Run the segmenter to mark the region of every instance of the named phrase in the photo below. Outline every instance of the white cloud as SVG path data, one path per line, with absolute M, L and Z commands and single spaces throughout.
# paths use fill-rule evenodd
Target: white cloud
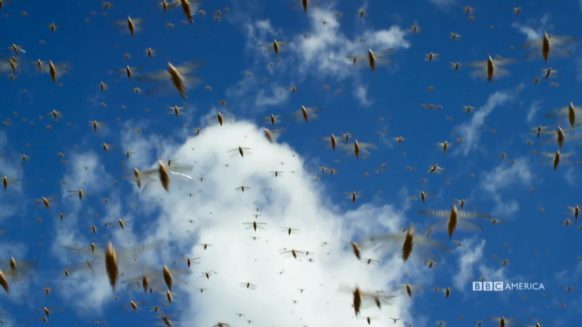
M 532 123 L 535 118 L 537 114 L 541 109 L 541 101 L 536 101 L 534 102 L 533 102 L 529 109 L 527 113 L 526 122 L 528 123 Z
M 5 132 L 0 129 L 0 220 L 18 215 L 26 216 L 27 207 L 26 202 L 23 197 L 22 181 L 24 177 L 23 170 L 19 164 L 17 155 L 12 147 Z M 5 293 L 3 289 L 0 289 L 0 297 L 3 301 L 10 302 L 24 303 L 26 294 L 30 293 L 30 286 L 37 277 L 28 272 L 17 276 L 9 275 L 7 277 L 10 288 L 10 294 Z M 3 253 L 2 260 L 0 267 L 6 274 L 7 270 L 7 262 L 10 257 L 15 257 L 17 261 L 21 262 L 30 260 L 27 256 L 27 247 L 24 243 L 13 240 L 7 241 L 0 241 L 0 253 Z M 11 326 L 11 319 L 10 315 L 2 310 L 0 310 L 0 318 L 6 325 Z M 14 225 L 14 221 L 7 223 L 12 225 L 4 230 L 5 224 L 0 225 L 0 238 L 5 233 L 10 233 L 11 229 Z M 6 175 L 10 182 L 7 190 L 4 190 L 1 179 Z
M 12 148 L 4 131 L 0 131 L 0 193 L 2 197 L 2 201 L 0 201 L 0 220 L 14 215 L 18 213 L 18 211 L 23 211 L 21 198 L 22 194 L 22 189 L 23 171 L 17 161 L 18 157 Z M 9 181 L 9 189 L 4 191 L 1 179 L 5 176 L 7 176 Z
M 515 94 L 519 91 L 498 91 L 490 95 L 486 103 L 476 111 L 469 122 L 460 125 L 455 128 L 461 137 L 462 137 L 463 141 L 458 148 L 458 153 L 459 152 L 466 156 L 478 147 L 482 128 L 488 115 L 498 106 L 502 106 L 511 101 L 515 98 Z
M 270 46 L 270 44 L 278 33 L 275 29 L 271 24 L 269 20 L 258 20 L 257 22 L 249 21 L 244 24 L 245 32 L 247 38 L 246 41 L 246 50 L 260 54 L 265 57 L 269 57 L 272 53 L 272 49 Z
M 107 193 L 113 183 L 113 179 L 106 171 L 97 154 L 93 152 L 71 154 L 67 172 L 63 179 L 68 183 L 62 185 L 62 197 L 65 210 L 65 216 L 62 224 L 56 224 L 56 237 L 52 245 L 52 252 L 61 262 L 63 269 L 56 273 L 55 279 L 58 283 L 59 295 L 69 303 L 73 304 L 75 308 L 86 314 L 99 314 L 102 304 L 112 298 L 112 291 L 103 267 L 103 258 L 83 255 L 81 251 L 72 251 L 71 248 L 80 248 L 89 246 L 91 241 L 85 237 L 92 224 L 96 224 L 99 233 L 104 233 L 104 222 L 121 216 L 119 213 L 118 196 L 112 196 Z M 106 193 L 111 202 L 106 206 L 104 215 L 98 208 L 86 208 L 88 198 L 98 199 Z M 85 191 L 85 200 L 79 200 L 76 193 L 70 194 L 71 190 L 75 191 L 81 188 Z M 132 237 L 122 236 L 114 234 L 112 239 L 132 241 Z M 85 269 L 87 259 L 94 266 L 94 270 Z M 70 273 L 65 279 L 64 272 L 65 267 Z M 80 234 L 79 231 L 87 231 Z
M 526 36 L 527 41 L 532 42 L 538 42 L 542 39 L 543 33 L 553 26 L 549 22 L 550 17 L 548 14 L 544 14 L 540 19 L 535 21 L 535 24 L 538 24 L 538 26 L 534 27 L 516 22 L 511 25 L 521 33 Z M 533 19 L 530 23 L 534 23 Z
M 322 195 L 326 192 L 306 170 L 301 157 L 286 144 L 271 144 L 264 137 L 260 129 L 248 122 L 231 122 L 221 126 L 211 126 L 198 136 L 189 138 L 179 146 L 167 145 L 174 151 L 166 154 L 176 162 L 194 164 L 190 176 L 203 176 L 205 180 L 190 182 L 173 179 L 168 193 L 155 183 L 146 191 L 129 195 L 111 204 L 103 216 L 114 217 L 123 213 L 123 202 L 137 201 L 138 205 L 133 214 L 140 217 L 144 211 L 155 214 L 152 221 L 141 218 L 148 237 L 138 236 L 131 229 L 112 233 L 113 243 L 122 244 L 139 239 L 147 243 L 163 242 L 139 264 L 124 263 L 122 271 L 126 277 L 139 275 L 144 268 L 180 261 L 177 252 L 200 258 L 200 262 L 178 287 L 176 296 L 185 320 L 204 327 L 223 321 L 236 325 L 245 322 L 234 315 L 240 311 L 255 324 L 263 326 L 308 325 L 330 326 L 363 322 L 366 315 L 375 316 L 377 324 L 388 324 L 388 317 L 401 317 L 400 323 L 411 321 L 411 301 L 401 294 L 401 285 L 412 280 L 418 283 L 430 278 L 421 273 L 422 260 L 414 257 L 405 264 L 399 256 L 398 246 L 388 252 L 384 249 L 365 249 L 362 255 L 383 260 L 377 265 L 368 265 L 355 259 L 348 242 L 379 231 L 397 234 L 404 226 L 404 212 L 390 205 L 377 206 L 366 204 L 344 213 Z M 89 271 L 73 274 L 60 285 L 64 297 L 68 300 L 76 299 L 78 310 L 97 310 L 113 297 L 101 264 L 94 274 Z M 357 285 L 365 290 L 385 290 L 397 295 L 391 306 L 383 306 L 381 315 L 374 306 L 364 308 L 361 316 L 356 318 L 351 306 L 352 296 L 349 290 Z M 102 167 L 90 153 L 76 156 L 67 178 L 88 182 L 103 174 Z M 71 232 L 81 225 L 78 218 L 69 220 L 67 230 L 58 236 L 59 243 L 88 243 Z M 279 253 L 283 248 L 309 251 L 309 256 L 297 259 Z M 244 222 L 252 221 L 258 207 L 260 215 L 257 221 L 266 224 L 256 232 L 245 228 Z M 228 151 L 239 146 L 250 147 L 250 152 L 243 158 Z M 74 262 L 74 256 L 62 250 L 54 249 L 64 263 Z M 127 134 L 124 141 L 135 146 L 143 135 Z M 290 236 L 280 229 L 289 226 L 300 230 Z M 208 279 L 201 276 L 201 271 L 214 270 L 217 274 Z M 244 289 L 239 284 L 249 282 L 258 285 L 255 290 Z M 252 187 L 243 193 L 234 189 L 242 184 Z M 276 170 L 285 171 L 277 179 L 268 172 Z M 207 251 L 200 248 L 199 243 L 211 243 Z M 79 210 L 71 214 L 81 217 L 87 214 Z M 150 206 L 158 206 L 158 211 L 147 211 Z M 207 288 L 204 293 L 199 293 L 198 287 Z
M 409 42 L 405 40 L 406 32 L 398 26 L 392 26 L 388 29 L 384 30 L 366 30 L 363 35 L 362 39 L 365 47 L 375 49 L 381 50 L 388 49 L 406 48 L 410 47 Z
M 567 183 L 571 186 L 575 186 L 579 185 L 579 176 L 574 168 L 570 167 L 568 167 L 563 175 L 566 182 Z
M 0 172 L 4 175 L 19 175 L 19 169 L 16 164 L 11 158 L 16 158 L 15 154 L 9 144 L 10 144 L 8 140 L 5 132 L 0 130 Z
M 87 191 L 87 186 L 90 186 L 90 192 L 98 192 L 106 188 L 112 180 L 111 177 L 106 174 L 105 168 L 99 164 L 99 159 L 96 153 L 92 152 L 87 153 L 73 154 L 70 159 L 69 174 L 63 179 L 66 183 L 63 189 L 63 198 L 71 198 L 69 191 L 73 191 L 82 188 Z
M 529 26 L 520 24 L 518 23 L 514 23 L 513 26 L 514 27 L 520 32 L 525 35 L 528 41 L 537 41 L 541 40 L 543 33 L 544 32 L 540 29 L 535 29 Z
M 362 106 L 367 107 L 371 106 L 372 105 L 372 101 L 368 98 L 368 95 L 367 88 L 361 85 L 360 85 L 355 88 L 354 94 L 356 98 Z
M 404 268 L 396 253 L 387 257 L 379 267 L 368 266 L 355 259 L 348 246 L 355 230 L 362 230 L 357 226 L 366 220 L 366 229 L 375 221 L 394 232 L 398 231 L 398 217 L 390 207 L 372 208 L 366 206 L 343 215 L 321 197 L 322 191 L 305 170 L 301 158 L 286 145 L 272 145 L 264 138 L 259 129 L 248 123 L 239 122 L 208 128 L 204 134 L 188 140 L 173 156 L 180 162 L 197 162 L 192 175 L 204 175 L 205 181 L 201 184 L 192 186 L 195 195 L 186 202 L 182 192 L 175 190 L 168 195 L 161 191 L 148 193 L 146 201 L 157 201 L 162 208 L 162 218 L 158 222 L 156 239 L 172 240 L 191 250 L 191 256 L 202 256 L 198 271 L 214 270 L 218 273 L 208 280 L 196 273 L 188 277 L 190 310 L 186 312 L 186 320 L 199 325 L 208 325 L 231 318 L 235 312 L 242 312 L 256 324 L 264 326 L 287 324 L 340 325 L 348 321 L 355 321 L 350 303 L 352 295 L 338 291 L 341 286 L 353 287 L 357 285 L 365 289 L 396 289 L 404 272 L 412 270 L 413 265 Z M 393 306 L 385 307 L 383 316 L 394 316 L 408 319 L 406 300 L 398 296 Z M 286 257 L 279 253 L 282 248 L 312 251 L 313 262 Z M 257 207 L 261 209 L 258 221 L 266 223 L 265 229 L 256 232 L 244 229 L 243 222 L 252 220 Z M 240 145 L 251 147 L 251 154 L 243 158 L 230 155 L 229 150 Z M 284 226 L 291 226 L 300 229 L 299 234 L 289 236 L 279 229 Z M 214 245 L 205 251 L 194 245 L 194 239 Z M 247 281 L 257 284 L 257 290 L 248 290 L 240 287 L 240 283 Z M 251 186 L 250 190 L 243 193 L 234 190 L 241 184 Z M 273 170 L 284 170 L 283 176 L 275 178 L 268 173 Z M 185 217 L 197 217 L 194 226 L 188 223 Z M 201 294 L 192 287 L 204 287 L 209 289 Z M 189 187 L 181 184 L 184 193 Z M 306 289 L 303 294 L 299 292 L 300 287 Z M 381 253 L 367 253 L 377 256 Z
M 481 186 L 487 191 L 492 194 L 498 193 L 503 190 L 516 183 L 529 184 L 532 180 L 532 174 L 528 163 L 528 159 L 524 158 L 518 158 L 509 165 L 502 163 L 493 170 L 484 174 Z
M 487 281 L 504 281 L 508 280 L 508 279 L 505 273 L 505 268 L 503 267 L 496 268 L 492 268 L 484 264 L 480 264 L 478 270 L 480 274 L 479 279 L 483 279 Z M 511 278 L 517 279 L 521 276 L 514 276 Z
M 458 263 L 459 265 L 458 272 L 453 278 L 454 285 L 457 290 L 464 293 L 472 289 L 472 282 L 481 280 L 490 281 L 505 281 L 509 280 L 506 274 L 506 269 L 502 266 L 495 268 L 487 264 L 487 258 L 485 255 L 486 239 L 466 239 L 461 242 L 463 245 L 455 250 L 459 256 Z M 521 280 L 521 276 L 512 276 L 510 280 Z M 465 294 L 470 296 L 470 292 Z
M 254 76 L 246 76 L 234 85 L 228 88 L 226 92 L 227 98 L 230 103 L 235 103 L 239 112 L 243 110 L 252 114 L 264 111 L 268 107 L 278 106 L 286 104 L 290 98 L 291 92 L 287 87 L 281 85 L 277 82 L 266 79 L 259 79 Z
M 503 196 L 502 192 L 514 185 L 530 185 L 533 180 L 533 175 L 527 158 L 517 158 L 510 164 L 502 163 L 490 171 L 484 173 L 480 186 L 484 190 L 493 198 L 496 204 L 493 214 L 501 214 L 504 216 L 509 216 L 518 211 L 519 207 L 517 201 L 508 199 Z
M 237 108 L 254 111 L 260 110 L 268 106 L 281 105 L 287 102 L 290 96 L 288 89 L 272 79 L 276 77 L 279 80 L 286 78 L 293 81 L 301 81 L 308 78 L 324 79 L 330 77 L 341 79 L 358 76 L 360 70 L 354 67 L 349 57 L 354 56 L 362 57 L 360 62 L 368 62 L 364 58 L 369 48 L 374 50 L 380 62 L 387 62 L 388 49 L 409 48 L 410 44 L 405 37 L 407 33 L 398 26 L 392 26 L 386 29 L 367 29 L 355 37 L 351 38 L 345 35 L 334 10 L 317 7 L 308 12 L 309 22 L 308 29 L 288 37 L 268 20 L 252 20 L 248 17 L 235 20 L 234 22 L 240 25 L 246 36 L 246 52 L 253 55 L 252 75 L 243 78 L 233 86 L 228 88 L 226 94 L 229 101 L 237 104 Z M 280 55 L 275 55 L 271 43 L 276 39 L 280 44 Z M 362 96 L 362 90 L 354 90 L 354 97 Z M 259 79 L 255 76 L 263 72 L 269 77 Z
M 246 38 L 245 43 L 246 53 L 252 55 L 252 68 L 244 72 L 244 77 L 226 90 L 227 100 L 232 103 L 236 103 L 237 109 L 242 109 L 254 114 L 263 110 L 267 107 L 285 104 L 290 97 L 290 92 L 286 87 L 279 84 L 274 78 L 279 80 L 286 68 L 281 59 L 288 55 L 288 40 L 285 40 L 282 32 L 272 25 L 269 20 L 254 20 L 243 13 L 232 22 L 240 26 Z M 280 55 L 275 55 L 272 44 L 274 40 L 278 40 L 280 47 Z M 261 78 L 256 78 L 262 73 L 266 75 Z
M 339 78 L 344 78 L 354 73 L 349 56 L 360 55 L 365 55 L 369 48 L 379 53 L 387 49 L 409 48 L 410 44 L 405 38 L 406 32 L 396 25 L 384 30 L 368 30 L 364 32 L 362 37 L 351 40 L 341 31 L 340 24 L 333 11 L 320 8 L 315 8 L 309 12 L 310 22 L 310 30 L 304 35 L 299 35 L 294 38 L 291 46 L 292 50 L 299 59 L 297 66 L 302 73 L 315 73 L 323 77 L 330 75 Z
M 19 274 L 13 275 L 9 274 L 9 269 L 7 266 L 8 260 L 13 257 L 20 263 L 22 268 L 26 262 L 29 266 L 34 263 L 30 260 L 30 256 L 27 256 L 28 250 L 27 246 L 21 242 L 2 242 L 0 245 L 0 253 L 3 253 L 2 260 L 0 267 L 4 272 L 8 281 L 10 289 L 10 293 L 6 293 L 4 289 L 0 289 L 0 298 L 3 301 L 22 304 L 26 303 L 26 295 L 31 293 L 31 286 L 41 277 L 36 275 L 28 268 L 21 270 Z
M 463 246 L 456 249 L 459 254 L 458 262 L 459 266 L 458 273 L 453 277 L 453 281 L 455 288 L 462 291 L 467 289 L 470 281 L 478 280 L 474 274 L 475 264 L 481 262 L 485 245 L 485 239 L 478 242 L 474 240 L 463 240 Z
M 255 105 L 259 107 L 276 106 L 284 103 L 288 100 L 290 93 L 286 88 L 278 85 L 271 85 L 268 90 L 262 89 L 258 93 L 255 101 Z
M 151 165 L 154 160 L 168 157 L 169 154 L 175 150 L 168 140 L 162 137 L 155 135 L 142 135 L 143 131 L 147 129 L 148 125 L 142 121 L 138 122 L 134 121 L 127 121 L 121 134 L 121 142 L 123 145 L 123 152 L 130 152 L 130 159 L 127 161 L 130 168 L 136 167 L 141 168 Z

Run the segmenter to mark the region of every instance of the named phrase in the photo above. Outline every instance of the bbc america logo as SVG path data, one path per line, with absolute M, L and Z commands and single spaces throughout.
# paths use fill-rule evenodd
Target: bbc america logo
M 509 291 L 536 291 L 545 290 L 544 284 L 540 282 L 519 282 L 515 283 L 500 281 L 472 281 L 472 291 L 498 292 Z
M 497 281 L 493 282 L 489 281 L 488 282 L 474 281 L 472 284 L 472 290 L 475 291 L 495 291 L 499 292 L 504 290 L 503 285 L 505 284 L 501 281 Z

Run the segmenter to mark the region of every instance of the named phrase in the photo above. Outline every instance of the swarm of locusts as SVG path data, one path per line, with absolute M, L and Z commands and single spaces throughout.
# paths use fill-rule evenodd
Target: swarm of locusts
M 429 20 L 403 22 L 408 16 L 390 12 L 392 22 L 373 28 L 386 5 L 367 1 L 355 6 L 323 0 L 278 0 L 261 9 L 252 1 L 233 1 L 232 8 L 217 1 L 161 0 L 157 4 L 108 1 L 74 6 L 63 1 L 58 7 L 67 17 L 25 2 L 0 0 L 5 45 L 0 55 L 2 81 L 0 147 L 0 250 L 0 300 L 11 310 L 22 303 L 37 308 L 34 320 L 26 321 L 0 309 L 0 325 L 31 325 L 31 321 L 50 323 L 73 309 L 60 307 L 53 299 L 74 299 L 79 308 L 100 309 L 98 301 L 115 303 L 106 310 L 127 311 L 127 324 L 134 324 L 133 316 L 149 317 L 155 326 L 190 326 L 204 320 L 208 326 L 271 326 L 271 310 L 282 326 L 342 326 L 422 325 L 414 316 L 427 316 L 422 308 L 406 312 L 421 297 L 437 307 L 464 305 L 458 282 L 468 270 L 475 281 L 519 274 L 506 227 L 523 221 L 546 233 L 530 245 L 534 259 L 559 253 L 560 245 L 543 248 L 553 238 L 566 241 L 581 231 L 580 177 L 582 133 L 582 109 L 579 91 L 581 64 L 578 51 L 580 37 L 561 34 L 560 21 L 573 21 L 572 17 L 532 16 L 534 4 L 475 3 L 475 7 L 450 1 L 429 1 L 409 7 L 438 6 Z M 511 309 L 476 321 L 474 325 L 521 326 L 564 326 L 562 319 L 541 323 L 529 294 L 523 297 L 530 310 Z M 578 312 L 576 272 L 561 280 L 560 291 L 544 291 L 544 309 Z M 473 325 L 467 315 L 431 322 L 437 326 Z M 562 210 L 551 213 L 539 191 L 545 188 L 549 183 L 551 202 Z M 192 303 L 198 304 L 196 321 L 179 321 Z M 245 41 L 226 39 L 219 34 L 234 28 Z M 300 33 L 292 35 L 282 25 L 284 15 Z M 492 95 L 479 107 L 477 93 L 481 89 Z M 508 42 L 509 34 L 521 35 L 526 41 Z M 581 252 L 569 267 L 582 267 Z M 529 216 L 531 203 L 542 218 Z M 216 296 L 231 296 L 217 307 Z M 475 39 L 491 48 L 470 46 Z M 483 252 L 500 243 L 496 254 Z M 62 195 L 56 194 L 49 185 L 59 185 Z M 94 320 L 91 324 L 107 326 L 109 321 Z M 293 149 L 301 150 L 311 147 L 301 158 Z M 509 114 L 520 115 L 521 123 L 511 120 Z M 16 241 L 29 234 L 28 245 Z M 572 3 L 541 5 L 573 7 Z M 240 134 L 242 124 L 253 126 Z M 533 92 L 538 100 L 526 97 Z

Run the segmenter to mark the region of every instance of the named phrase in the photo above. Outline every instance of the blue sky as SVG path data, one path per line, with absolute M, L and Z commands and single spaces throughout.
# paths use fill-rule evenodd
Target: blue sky
M 8 273 L 10 256 L 23 263 L 19 272 L 6 275 L 12 292 L 0 292 L 0 320 L 15 326 L 42 324 L 44 306 L 50 309 L 49 325 L 162 325 L 156 305 L 179 326 L 212 326 L 222 321 L 234 326 L 367 326 L 366 317 L 371 317 L 372 325 L 433 326 L 444 320 L 448 326 L 499 325 L 499 316 L 518 326 L 573 326 L 582 314 L 580 228 L 570 208 L 580 204 L 580 173 L 582 56 L 579 51 L 580 30 L 573 28 L 582 13 L 582 3 L 567 0 L 557 3 L 501 1 L 467 3 L 456 0 L 420 0 L 409 2 L 353 1 L 311 1 L 305 14 L 299 1 L 204 1 L 193 3 L 194 23 L 190 25 L 179 5 L 164 12 L 159 4 L 113 1 L 107 10 L 101 1 L 84 1 L 55 5 L 45 1 L 4 1 L 0 13 L 1 56 L 0 137 L 0 175 L 10 181 L 7 190 L 0 191 L 0 270 Z M 421 214 L 422 210 L 447 210 L 464 198 L 464 211 L 481 213 L 488 218 L 470 218 L 470 229 L 463 222 L 450 239 L 445 232 L 446 219 Z M 131 178 L 134 167 L 144 172 L 157 167 L 158 160 L 176 162 L 187 177 L 172 173 L 169 192 L 164 191 L 155 173 L 145 179 L 143 190 Z M 102 252 L 91 256 L 85 249 L 93 241 L 102 248 L 110 241 L 118 248 L 121 276 L 114 292 L 108 282 Z M 544 283 L 545 291 L 472 292 L 472 282 L 477 280 Z M 381 291 L 395 296 L 391 304 L 378 309 L 366 299 L 361 314 L 355 316 L 351 293 L 356 286 L 367 292 Z M 190 81 L 185 98 L 180 97 L 165 71 L 168 63 L 196 67 L 182 75 Z M 176 275 L 175 303 L 167 304 L 161 273 L 164 264 Z M 404 262 L 400 256 L 404 231 L 413 225 L 418 239 L 410 259 Z M 156 281 L 153 294 L 144 294 L 129 283 L 147 273 Z M 559 148 L 554 134 L 559 125 L 567 135 L 558 169 L 552 168 L 552 156 Z M 57 82 L 33 66 L 37 59 L 57 64 Z M 495 77 L 489 82 L 482 73 L 488 56 L 497 59 Z M 543 33 L 550 34 L 552 49 L 547 64 L 540 55 Z M 363 257 L 379 261 L 370 266 L 354 257 L 349 242 L 360 243 Z M 349 132 L 349 142 L 332 151 L 327 139 Z M 576 127 L 570 127 L 565 113 L 570 102 L 576 106 Z M 315 109 L 309 123 L 296 118 L 301 106 Z M 378 66 L 372 72 L 366 62 L 369 48 L 378 56 Z M 142 244 L 148 248 L 134 261 L 127 249 Z M 366 150 L 358 160 L 352 153 L 355 138 Z M 389 234 L 394 241 L 374 244 L 369 237 Z M 273 144 L 262 135 L 265 126 L 277 133 Z M 129 15 L 139 27 L 133 37 L 126 26 Z M 282 253 L 291 248 L 307 254 L 296 259 Z M 255 219 L 264 224 L 257 232 L 244 227 Z M 415 286 L 412 299 L 403 292 L 404 283 Z M 264 119 L 273 113 L 281 119 L 275 127 Z M 548 129 L 538 139 L 531 129 L 541 125 Z M 230 151 L 239 147 L 250 148 L 243 158 Z M 423 245 L 423 234 L 431 226 L 430 246 Z M 321 174 L 321 166 L 338 169 L 334 175 Z M 184 108 L 180 116 L 169 114 L 169 106 Z M 445 169 L 439 174 L 426 173 L 433 164 Z M 12 56 L 19 62 L 15 73 L 7 63 Z M 36 201 L 44 196 L 51 199 L 50 209 Z M 296 236 L 283 233 L 283 227 L 300 229 Z M 128 223 L 124 230 L 114 224 L 120 216 Z M 437 144 L 445 140 L 451 145 L 445 154 Z M 280 54 L 272 51 L 272 40 L 280 41 Z M 427 110 L 422 104 L 442 105 L 441 110 Z M 133 78 L 125 77 L 125 66 L 133 67 Z M 219 111 L 226 118 L 222 127 L 216 122 Z M 200 259 L 189 269 L 185 257 Z M 429 51 L 439 55 L 430 63 L 425 58 Z M 246 281 L 258 286 L 253 290 L 239 286 Z M 418 197 L 422 190 L 429 195 L 424 205 Z M 355 204 L 347 197 L 350 192 L 359 192 Z M 556 71 L 546 80 L 542 71 L 549 68 Z M 128 304 L 133 299 L 141 308 L 134 312 Z M 69 191 L 84 190 L 82 201 Z M 448 63 L 461 62 L 460 70 L 452 70 Z M 449 286 L 453 292 L 447 299 L 441 291 Z M 145 56 L 148 46 L 155 50 L 152 59 Z M 63 115 L 55 120 L 49 113 L 54 109 Z M 469 114 L 462 109 L 469 104 L 476 109 Z M 11 43 L 25 50 L 14 54 Z M 208 279 L 202 275 L 209 270 L 217 273 Z M 99 82 L 107 83 L 108 89 L 101 93 Z M 243 193 L 235 189 L 242 185 L 251 187 Z M 435 260 L 433 269 L 426 267 L 426 260 Z M 88 259 L 94 269 L 82 268 Z M 451 41 L 451 31 L 462 37 Z M 99 121 L 97 132 L 90 124 Z M 218 9 L 222 19 L 213 19 Z

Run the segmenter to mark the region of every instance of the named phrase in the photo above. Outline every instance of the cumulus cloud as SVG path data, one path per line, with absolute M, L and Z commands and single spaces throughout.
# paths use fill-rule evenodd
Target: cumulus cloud
M 150 185 L 147 190 L 120 197 L 110 205 L 103 216 L 112 217 L 123 215 L 123 202 L 136 201 L 135 216 L 142 216 L 143 233 L 132 229 L 114 232 L 111 238 L 116 245 L 135 241 L 160 245 L 137 264 L 127 263 L 121 267 L 124 277 L 139 276 L 140 270 L 180 261 L 180 256 L 199 257 L 200 262 L 178 287 L 177 296 L 183 320 L 198 325 L 209 326 L 221 321 L 237 325 L 249 319 L 261 326 L 289 326 L 304 325 L 337 326 L 347 323 L 356 324 L 367 315 L 376 317 L 376 324 L 388 324 L 388 317 L 398 317 L 405 321 L 411 321 L 411 301 L 400 292 L 403 284 L 412 280 L 420 284 L 429 277 L 421 273 L 422 261 L 413 258 L 404 264 L 399 256 L 399 245 L 364 250 L 362 256 L 381 260 L 376 266 L 355 259 L 348 243 L 371 234 L 400 232 L 404 225 L 405 208 L 397 208 L 391 205 L 363 205 L 344 213 L 324 196 L 325 191 L 307 170 L 301 157 L 286 144 L 270 144 L 258 127 L 246 122 L 230 122 L 221 126 L 208 127 L 199 135 L 170 148 L 168 155 L 177 163 L 192 164 L 189 176 L 201 177 L 191 181 L 174 177 L 170 185 L 170 192 L 165 192 L 157 182 Z M 102 264 L 94 272 L 82 271 L 72 275 L 61 285 L 65 299 L 78 299 L 78 310 L 96 310 L 113 298 Z M 108 175 L 92 153 L 75 156 L 66 178 L 78 180 L 91 189 L 91 182 L 99 184 Z M 356 318 L 351 304 L 352 298 L 351 290 L 357 286 L 364 290 L 384 290 L 397 296 L 391 305 L 383 306 L 381 315 L 374 306 L 365 306 L 361 316 Z M 59 243 L 77 244 L 88 241 L 73 235 L 70 228 L 79 228 L 78 218 L 68 222 L 68 230 L 58 234 Z M 123 140 L 136 149 L 142 135 L 128 134 Z M 71 252 L 55 249 L 64 264 L 73 262 Z M 239 146 L 251 148 L 244 157 L 230 151 Z M 284 251 L 292 249 L 301 251 L 297 259 Z M 246 224 L 255 220 L 260 224 L 256 232 Z M 256 289 L 248 289 L 240 286 L 247 282 L 257 285 Z M 208 279 L 201 274 L 206 271 L 217 272 Z M 243 192 L 235 189 L 241 185 L 251 187 Z M 296 229 L 289 236 L 285 229 L 289 227 Z M 278 177 L 273 177 L 272 171 L 283 171 Z M 72 215 L 81 216 L 86 214 L 76 210 Z M 237 311 L 245 314 L 243 318 L 236 318 Z M 211 245 L 205 250 L 201 246 L 202 242 Z M 70 203 L 73 212 L 77 205 Z M 158 210 L 149 210 L 153 205 Z
M 463 141 L 458 148 L 458 153 L 459 152 L 466 156 L 478 147 L 483 125 L 485 124 L 485 120 L 493 111 L 497 107 L 502 106 L 515 99 L 515 95 L 516 91 L 498 91 L 489 96 L 489 97 L 485 104 L 479 108 L 472 117 L 471 120 L 456 127 L 457 132 L 462 137 Z
M 397 289 L 403 273 L 412 269 L 403 266 L 397 255 L 388 256 L 378 267 L 368 266 L 355 259 L 348 246 L 356 231 L 362 231 L 361 223 L 366 219 L 366 227 L 375 224 L 395 233 L 402 219 L 391 206 L 376 208 L 365 207 L 343 214 L 321 196 L 322 190 L 305 169 L 301 158 L 286 145 L 270 144 L 255 126 L 243 122 L 211 127 L 198 137 L 189 139 L 173 156 L 180 162 L 197 162 L 191 175 L 204 175 L 204 182 L 191 186 L 180 184 L 182 191 L 195 194 L 187 202 L 181 191 L 173 190 L 170 194 L 153 191 L 147 194 L 147 201 L 159 201 L 163 218 L 158 220 L 154 239 L 171 240 L 190 250 L 190 256 L 201 257 L 200 271 L 214 270 L 217 274 L 207 279 L 198 273 L 190 275 L 187 289 L 191 290 L 194 286 L 207 288 L 206 292 L 188 291 L 189 306 L 185 319 L 199 325 L 207 325 L 230 319 L 235 312 L 241 312 L 254 323 L 265 326 L 287 324 L 340 325 L 346 321 L 356 321 L 350 303 L 351 293 L 339 289 L 358 285 L 364 289 Z M 398 296 L 393 305 L 384 309 L 388 316 L 407 318 L 407 301 Z M 267 224 L 260 230 L 245 229 L 243 223 L 252 221 L 258 207 L 260 215 L 256 221 Z M 296 259 L 280 253 L 284 248 L 310 252 L 309 256 Z M 251 147 L 251 154 L 243 158 L 228 151 L 240 145 Z M 298 234 L 289 236 L 281 227 L 299 228 Z M 258 285 L 254 290 L 245 289 L 239 284 L 249 282 Z M 205 252 L 195 241 L 213 244 Z M 250 189 L 244 192 L 234 190 L 238 185 L 248 185 Z M 282 176 L 274 178 L 268 171 L 283 170 Z M 194 227 L 184 217 L 195 217 Z M 369 255 L 380 257 L 381 253 L 371 251 Z M 233 312 L 225 313 L 224 307 Z

